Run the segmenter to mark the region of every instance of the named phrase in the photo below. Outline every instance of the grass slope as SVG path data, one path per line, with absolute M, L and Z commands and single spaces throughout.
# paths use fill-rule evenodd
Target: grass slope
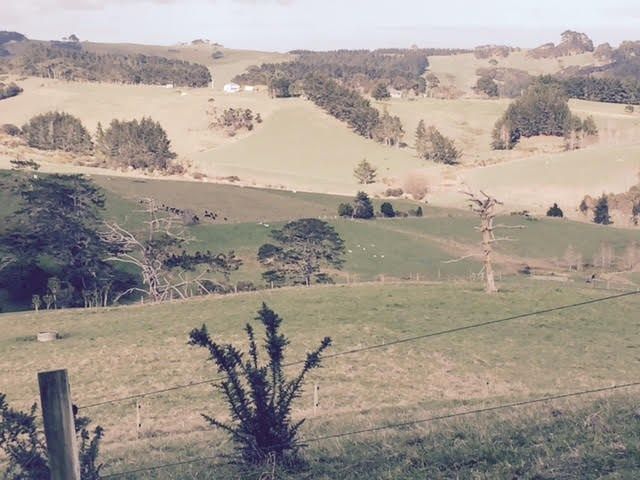
M 242 325 L 253 316 L 261 301 L 265 301 L 285 318 L 284 329 L 293 342 L 287 359 L 298 359 L 326 334 L 334 339 L 333 353 L 406 337 L 505 317 L 537 309 L 583 301 L 604 295 L 592 290 L 522 282 L 506 284 L 503 292 L 489 298 L 474 285 L 375 285 L 287 289 L 219 298 L 202 298 L 186 302 L 90 311 L 81 310 L 0 315 L 0 368 L 7 373 L 0 378 L 0 391 L 7 392 L 10 402 L 24 408 L 37 398 L 36 372 L 49 368 L 69 368 L 74 399 L 81 406 L 94 401 L 198 381 L 217 375 L 203 352 L 185 346 L 189 329 L 205 323 L 217 340 L 243 343 Z M 308 381 L 321 385 L 321 409 L 315 417 L 312 412 L 311 392 L 307 391 L 296 406 L 295 417 L 311 417 L 302 434 L 308 437 L 450 412 L 637 380 L 638 332 L 638 297 L 627 298 L 566 310 L 330 360 Z M 359 460 L 373 461 L 375 478 L 417 478 L 438 462 L 472 473 L 488 468 L 486 478 L 505 478 L 501 472 L 524 468 L 524 475 L 535 458 L 553 458 L 564 463 L 573 450 L 561 438 L 573 438 L 580 431 L 579 416 L 556 421 L 547 414 L 512 426 L 508 411 L 495 426 L 448 427 L 431 437 L 430 429 L 371 435 L 313 445 L 308 454 L 314 461 L 312 478 L 334 478 L 342 457 L 344 469 Z M 230 451 L 221 433 L 207 431 L 198 413 L 210 412 L 219 417 L 225 414 L 219 396 L 204 385 L 143 399 L 143 439 L 135 440 L 135 409 L 130 401 L 83 411 L 107 429 L 103 454 L 110 471 Z M 621 457 L 611 452 L 613 438 L 606 434 L 597 447 L 572 457 L 577 464 L 597 450 L 608 457 L 608 466 L 634 459 L 632 449 Z M 603 432 L 618 431 L 630 422 L 634 414 L 596 409 Z M 548 425 L 557 424 L 558 437 L 544 452 L 535 446 Z M 49 345 L 32 341 L 36 331 L 57 329 L 64 338 Z M 401 457 L 400 461 L 378 462 L 376 453 L 384 450 Z M 637 448 L 637 429 L 628 432 L 630 444 L 616 436 L 627 448 Z M 145 478 L 175 478 L 175 471 L 158 472 Z M 211 469 L 197 465 L 177 476 Z M 565 412 L 572 403 L 551 406 Z M 553 461 L 534 466 L 543 472 Z M 247 478 L 235 472 L 224 478 Z M 452 445 L 446 450 L 436 450 L 435 446 Z M 478 449 L 481 442 L 495 448 Z M 355 470 L 344 478 L 357 478 Z M 610 429 L 608 421 L 618 417 Z

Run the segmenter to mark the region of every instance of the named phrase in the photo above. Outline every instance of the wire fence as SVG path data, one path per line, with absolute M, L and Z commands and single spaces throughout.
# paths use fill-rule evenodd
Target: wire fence
M 509 322 L 551 313 L 619 299 L 636 295 L 640 295 L 640 291 L 627 291 L 622 293 L 575 303 L 563 305 L 527 312 L 506 317 L 468 325 L 412 336 L 390 341 L 351 349 L 322 356 L 325 360 L 387 348 L 398 345 L 461 332 Z M 219 376 L 187 384 L 181 384 L 168 387 L 115 398 L 98 401 L 84 405 L 78 406 L 78 410 L 85 410 L 111 404 L 139 399 L 203 385 L 209 385 L 224 379 L 224 377 Z M 284 364 L 285 367 L 297 366 L 303 364 L 305 360 L 298 360 Z
M 499 405 L 452 413 L 408 421 L 343 432 L 310 438 L 300 439 L 299 444 L 301 445 L 320 442 L 387 430 L 399 429 L 427 423 L 469 416 L 532 405 L 565 399 L 579 397 L 640 386 L 640 381 L 568 393 Z M 207 456 L 189 460 L 174 462 L 115 473 L 101 477 L 106 479 L 115 478 L 146 472 L 197 463 L 219 460 L 220 456 Z M 220 462 L 214 466 L 223 466 L 233 464 L 233 462 Z

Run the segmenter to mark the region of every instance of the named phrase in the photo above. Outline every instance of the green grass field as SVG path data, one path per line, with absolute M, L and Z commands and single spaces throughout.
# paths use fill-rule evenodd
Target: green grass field
M 3 334 L 0 344 L 0 369 L 10 373 L 0 378 L 0 388 L 16 406 L 25 407 L 37 398 L 36 372 L 54 368 L 69 368 L 75 402 L 81 406 L 99 401 L 202 380 L 217 375 L 203 352 L 186 346 L 188 331 L 204 323 L 218 340 L 243 343 L 242 328 L 264 300 L 285 318 L 284 329 L 293 342 L 287 359 L 297 359 L 327 334 L 334 339 L 333 353 L 407 337 L 502 318 L 519 313 L 601 297 L 606 293 L 569 286 L 544 285 L 526 281 L 504 283 L 502 293 L 489 298 L 475 284 L 441 285 L 420 284 L 344 286 L 287 289 L 167 304 L 99 310 L 79 310 L 1 315 L 0 324 Z M 638 297 L 629 297 L 362 353 L 328 360 L 323 368 L 308 380 L 321 386 L 321 408 L 314 417 L 309 388 L 296 406 L 295 417 L 311 417 L 302 434 L 308 437 L 473 408 L 634 381 L 638 352 Z M 203 385 L 143 399 L 143 438 L 136 441 L 134 408 L 132 400 L 82 411 L 107 429 L 103 454 L 110 471 L 229 451 L 229 445 L 219 433 L 208 432 L 199 414 L 207 411 L 224 417 L 223 405 L 207 386 Z M 307 454 L 312 459 L 335 457 L 327 465 L 315 464 L 316 478 L 330 478 L 325 469 L 337 468 L 337 457 L 364 460 L 363 450 L 390 448 L 391 453 L 411 454 L 402 445 L 419 433 L 427 443 L 436 440 L 425 434 L 432 430 L 410 429 L 400 433 L 376 434 L 313 445 Z M 34 334 L 43 330 L 57 330 L 63 339 L 50 345 L 34 342 Z M 500 431 L 516 430 L 519 421 L 510 414 L 494 416 L 495 422 L 507 421 Z M 158 471 L 151 476 L 130 478 L 174 478 L 175 473 Z M 448 426 L 437 435 L 452 435 L 458 427 Z M 489 425 L 491 435 L 499 436 L 498 431 Z M 469 441 L 480 441 L 469 431 Z M 474 430 L 474 421 L 462 430 Z

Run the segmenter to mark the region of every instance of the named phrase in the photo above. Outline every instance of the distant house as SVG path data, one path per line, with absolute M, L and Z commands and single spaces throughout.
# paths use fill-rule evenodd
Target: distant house
M 251 85 L 245 85 L 244 87 L 244 91 L 249 92 L 254 92 L 256 89 L 256 87 Z
M 239 85 L 235 83 L 228 83 L 224 85 L 223 89 L 225 93 L 236 93 L 240 91 L 241 89 L 240 85 Z
M 174 88 L 174 85 L 171 83 L 167 83 L 169 84 L 165 84 L 164 87 L 168 89 L 170 89 Z
M 393 88 L 389 90 L 390 96 L 392 98 L 402 98 L 403 96 L 403 92 L 399 90 Z

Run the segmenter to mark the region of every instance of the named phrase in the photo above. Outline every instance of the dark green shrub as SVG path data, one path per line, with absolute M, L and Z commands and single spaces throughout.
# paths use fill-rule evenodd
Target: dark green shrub
M 44 150 L 58 150 L 81 154 L 88 154 L 92 152 L 93 148 L 93 144 L 90 135 L 79 119 L 67 113 L 61 112 L 50 112 L 33 117 L 27 124 L 22 127 L 23 135 L 29 146 Z
M 607 225 L 612 224 L 611 218 L 609 214 L 609 209 L 608 200 L 607 196 L 603 194 L 598 200 L 595 207 L 594 212 L 594 216 L 593 221 L 598 224 Z
M 13 82 L 6 85 L 0 82 L 0 100 L 16 96 L 23 92 L 23 89 Z
M 549 208 L 546 214 L 549 217 L 557 217 L 561 218 L 565 215 L 563 215 L 563 211 L 559 208 L 557 203 L 554 203 L 552 207 Z
M 380 210 L 383 216 L 387 218 L 392 218 L 396 216 L 396 213 L 391 203 L 387 202 L 385 202 L 381 204 Z
M 302 393 L 306 375 L 312 370 L 320 367 L 322 354 L 331 344 L 331 338 L 325 337 L 318 348 L 307 354 L 301 372 L 288 380 L 284 372 L 285 349 L 290 342 L 280 331 L 282 319 L 264 303 L 256 319 L 264 326 L 266 335 L 263 347 L 267 357 L 267 364 L 262 364 L 253 327 L 248 323 L 245 328 L 249 345 L 246 355 L 232 344 L 219 344 L 211 338 L 205 325 L 191 332 L 189 344 L 207 349 L 218 370 L 224 377 L 220 385 L 232 420 L 226 424 L 207 415 L 203 416 L 211 425 L 227 432 L 237 444 L 243 460 L 247 463 L 258 464 L 274 457 L 278 462 L 295 460 L 295 455 L 301 446 L 298 442 L 299 430 L 305 419 L 295 422 L 291 418 L 292 404 Z
M 486 76 L 481 76 L 477 81 L 475 88 L 477 92 L 485 94 L 490 97 L 499 97 L 498 85 L 492 77 Z
M 338 207 L 338 215 L 342 217 L 352 217 L 354 212 L 354 209 L 352 205 L 348 203 L 340 203 Z

